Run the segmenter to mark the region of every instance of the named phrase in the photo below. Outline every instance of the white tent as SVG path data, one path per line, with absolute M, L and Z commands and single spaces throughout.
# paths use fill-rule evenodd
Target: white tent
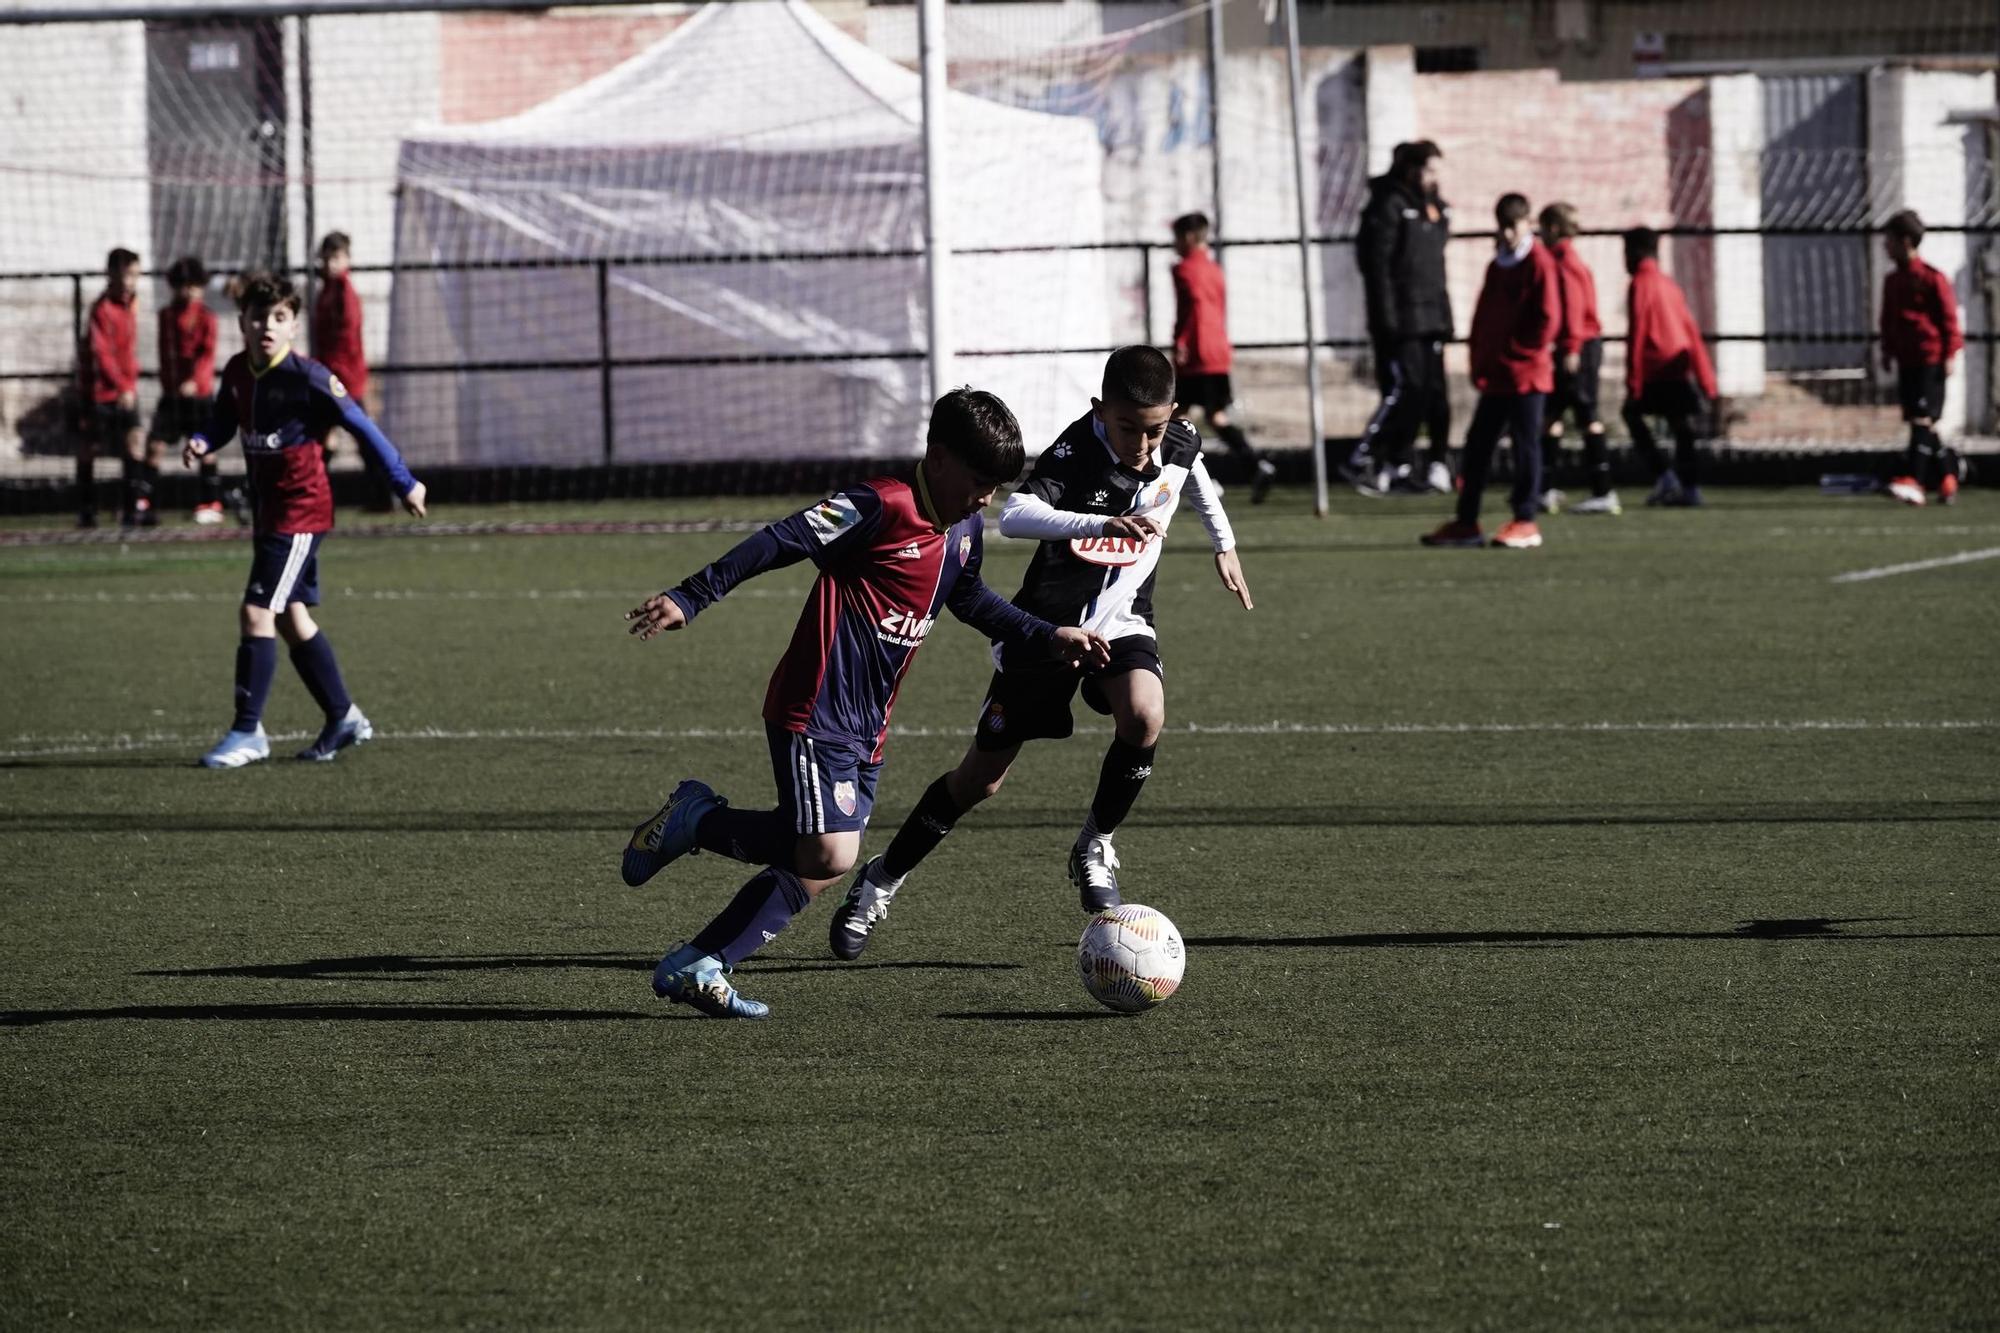
M 392 315 L 390 359 L 417 368 L 386 385 L 388 426 L 420 462 L 472 464 L 908 456 L 920 451 L 927 408 L 920 78 L 855 41 L 798 0 L 710 3 L 661 42 L 597 78 L 508 120 L 427 130 L 402 144 Z M 1056 249 L 1025 254 L 956 256 L 952 312 L 958 379 L 1000 392 L 1036 449 L 1086 405 L 1102 354 L 981 356 L 977 352 L 1106 347 L 1115 293 L 1102 252 Z M 952 248 L 1088 245 L 1102 240 L 1101 150 L 1091 121 L 1014 109 L 956 92 L 948 98 L 948 222 Z M 511 263 L 518 266 L 456 271 L 422 265 Z M 600 376 L 600 350 L 626 364 Z M 599 424 L 608 414 L 615 444 L 607 452 Z

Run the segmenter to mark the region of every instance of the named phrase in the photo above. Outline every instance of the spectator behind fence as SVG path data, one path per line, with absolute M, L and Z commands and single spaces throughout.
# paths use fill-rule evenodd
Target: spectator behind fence
M 175 296 L 157 316 L 161 393 L 148 437 L 149 468 L 155 469 L 169 446 L 177 446 L 207 425 L 214 388 L 215 357 L 218 343 L 218 319 L 203 299 L 210 274 L 199 257 L 185 255 L 168 268 L 167 281 Z M 201 526 L 222 523 L 223 507 L 215 459 L 206 457 L 200 460 L 199 497 L 192 517 Z
M 1500 434 L 1505 428 L 1513 444 L 1512 518 L 1492 537 L 1492 545 L 1524 550 L 1543 544 L 1536 519 L 1541 486 L 1541 431 L 1545 397 L 1554 388 L 1553 343 L 1562 320 L 1555 261 L 1535 239 L 1528 199 L 1510 192 L 1496 202 L 1496 254 L 1488 268 L 1474 314 L 1470 336 L 1471 370 L 1479 398 L 1465 441 L 1461 486 L 1454 518 L 1419 539 L 1428 546 L 1469 547 L 1487 544 L 1478 520 L 1483 491 Z
M 1227 333 L 1226 277 L 1209 250 L 1210 221 L 1205 214 L 1196 211 L 1177 218 L 1173 224 L 1175 250 L 1179 258 L 1172 271 L 1176 297 L 1174 351 L 1178 404 L 1190 417 L 1197 408 L 1203 413 L 1202 425 L 1222 440 L 1240 462 L 1251 483 L 1251 503 L 1260 504 L 1267 498 L 1276 467 L 1253 447 L 1244 432 L 1231 422 L 1233 349 Z
M 150 487 L 142 475 L 144 451 L 137 408 L 138 372 L 136 306 L 140 257 L 129 249 L 115 248 L 106 257 L 106 288 L 93 302 L 78 350 L 78 378 L 80 429 L 75 471 L 79 528 L 97 526 L 94 467 L 98 449 L 119 450 L 124 472 L 122 511 L 125 523 L 151 522 Z
M 1880 319 L 1881 357 L 1884 370 L 1895 367 L 1902 414 L 1910 429 L 1905 465 L 1888 483 L 1889 495 L 1905 504 L 1924 505 L 1928 491 L 1934 489 L 1941 504 L 1955 503 L 1964 465 L 1956 451 L 1944 445 L 1938 430 L 1952 359 L 1964 345 L 1951 278 L 1916 255 L 1926 229 L 1915 210 L 1905 210 L 1888 219 L 1884 247 L 1895 268 L 1884 280 Z
M 1637 226 L 1624 234 L 1625 262 L 1631 278 L 1628 298 L 1627 397 L 1622 414 L 1634 444 L 1657 478 L 1648 505 L 1698 507 L 1704 502 L 1699 489 L 1696 426 L 1718 394 L 1715 373 L 1698 326 L 1678 285 L 1658 267 L 1658 232 Z M 1662 456 L 1646 418 L 1663 417 L 1675 442 L 1675 460 L 1670 466 Z
M 349 275 L 351 264 L 351 238 L 342 231 L 331 231 L 322 240 L 318 248 L 321 286 L 314 300 L 308 329 L 313 357 L 327 367 L 352 398 L 372 418 L 380 410 L 371 386 L 365 351 L 363 307 Z M 382 512 L 392 508 L 390 480 L 375 466 L 373 452 L 363 447 L 359 451 L 369 478 L 369 508 Z M 330 453 L 352 435 L 337 423 L 326 445 Z
M 1437 162 L 1443 154 L 1433 141 L 1397 144 L 1389 173 L 1372 181 L 1357 237 L 1356 256 L 1364 284 L 1367 322 L 1381 402 L 1351 454 L 1336 470 L 1365 495 L 1384 495 L 1394 486 L 1416 491 L 1449 492 L 1452 483 L 1448 461 L 1450 410 L 1442 352 L 1454 329 L 1444 263 L 1451 213 L 1439 194 Z M 1431 462 L 1421 479 L 1415 474 L 1413 452 L 1419 425 L 1429 430 Z
M 1572 204 L 1557 202 L 1546 206 L 1539 215 L 1540 238 L 1555 261 L 1563 320 L 1557 335 L 1553 391 L 1548 402 L 1542 443 L 1545 485 L 1540 508 L 1552 513 L 1560 509 L 1566 497 L 1555 486 L 1561 460 L 1565 413 L 1571 415 L 1580 433 L 1591 497 L 1574 506 L 1573 512 L 1618 514 L 1622 509 L 1611 487 L 1605 432 L 1598 407 L 1603 344 L 1594 277 L 1573 243 L 1580 229 L 1577 211 Z

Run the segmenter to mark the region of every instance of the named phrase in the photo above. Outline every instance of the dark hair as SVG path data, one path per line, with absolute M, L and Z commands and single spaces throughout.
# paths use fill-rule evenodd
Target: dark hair
M 1539 225 L 1544 239 L 1548 241 L 1564 240 L 1576 236 L 1579 230 L 1578 213 L 1574 205 L 1564 202 L 1555 202 L 1544 207 L 1539 214 Z
M 1443 155 L 1440 147 L 1433 141 L 1425 139 L 1397 144 L 1393 150 L 1390 174 L 1396 176 L 1412 175 L 1418 172 L 1433 159 L 1440 159 Z
M 1007 405 L 992 392 L 962 386 L 947 393 L 934 403 L 926 438 L 929 445 L 943 450 L 965 465 L 983 482 L 1008 483 L 1018 479 L 1026 460 L 1020 427 Z
M 1509 193 L 1501 196 L 1495 206 L 1495 217 L 1500 227 L 1504 228 L 1516 225 L 1530 217 L 1532 210 L 1529 200 L 1523 195 L 1516 193 Z
M 1101 396 L 1106 401 L 1127 403 L 1140 407 L 1152 407 L 1172 404 L 1175 399 L 1176 379 L 1172 362 L 1162 351 L 1150 345 L 1134 344 L 1116 349 L 1107 360 L 1101 384 Z
M 196 256 L 184 256 L 169 266 L 166 276 L 169 286 L 176 289 L 188 286 L 207 287 L 210 275 L 202 260 Z
M 1199 242 L 1206 241 L 1211 225 L 1209 217 L 1204 212 L 1194 211 L 1176 218 L 1172 224 L 1172 230 L 1176 239 L 1192 236 Z
M 1623 233 L 1624 248 L 1627 265 L 1631 266 L 1644 259 L 1657 258 L 1659 239 L 1658 233 L 1654 229 L 1644 226 L 1636 226 Z
M 1888 218 L 1884 229 L 1886 234 L 1902 239 L 1913 249 L 1919 247 L 1925 233 L 1925 227 L 1919 214 L 1914 209 L 1905 209 Z
M 322 259 L 338 254 L 346 254 L 350 252 L 351 242 L 347 234 L 340 231 L 331 231 L 324 236 L 318 248 L 318 255 Z
M 106 258 L 106 273 L 122 271 L 126 267 L 139 263 L 139 255 L 129 249 L 118 247 L 109 251 Z
M 301 298 L 296 288 L 288 278 L 267 271 L 243 275 L 235 299 L 240 310 L 246 313 L 256 310 L 287 306 L 296 314 L 302 307 Z

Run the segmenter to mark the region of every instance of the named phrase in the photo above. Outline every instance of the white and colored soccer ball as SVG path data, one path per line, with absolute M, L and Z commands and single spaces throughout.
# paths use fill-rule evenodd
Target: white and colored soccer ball
M 1186 952 L 1179 931 L 1163 913 L 1138 904 L 1123 904 L 1096 915 L 1083 932 L 1078 949 L 1078 969 L 1086 990 L 1106 1007 L 1121 1013 L 1141 1013 L 1162 1003 L 1176 991 L 1183 977 Z

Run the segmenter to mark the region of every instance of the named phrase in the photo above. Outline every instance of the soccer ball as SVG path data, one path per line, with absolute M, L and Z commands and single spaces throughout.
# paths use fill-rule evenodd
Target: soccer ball
M 1085 929 L 1078 947 L 1078 969 L 1086 990 L 1108 1008 L 1121 1013 L 1140 1013 L 1161 1003 L 1174 993 L 1182 980 L 1186 953 L 1178 930 L 1164 914 L 1142 905 L 1124 904 L 1098 914 Z

